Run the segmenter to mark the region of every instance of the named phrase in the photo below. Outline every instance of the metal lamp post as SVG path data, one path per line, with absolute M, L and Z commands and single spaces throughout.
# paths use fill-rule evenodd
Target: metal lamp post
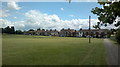
M 89 43 L 91 43 L 91 26 L 90 19 L 91 21 L 91 16 L 89 16 Z

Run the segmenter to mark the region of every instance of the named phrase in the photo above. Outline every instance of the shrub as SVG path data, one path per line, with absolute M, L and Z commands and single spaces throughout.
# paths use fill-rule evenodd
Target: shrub
M 120 44 L 120 30 L 119 28 L 116 34 L 116 39 L 119 44 Z

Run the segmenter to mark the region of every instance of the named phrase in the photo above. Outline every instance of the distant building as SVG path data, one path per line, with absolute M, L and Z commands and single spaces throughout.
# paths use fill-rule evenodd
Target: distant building
M 71 37 L 75 36 L 74 32 L 75 34 L 75 30 L 73 29 L 67 28 L 69 29 L 63 29 L 61 30 L 59 35 L 63 37 Z
M 46 31 L 45 30 L 45 29 L 40 30 L 42 29 L 35 31 L 36 36 L 37 35 L 41 35 L 45 36 Z
M 49 32 L 51 37 L 52 36 L 59 36 L 59 30 L 58 32 L 55 28 L 55 30 L 50 30 Z
M 25 30 L 24 35 L 35 35 L 36 31 L 26 31 Z
M 79 33 L 80 37 L 89 37 L 90 36 L 94 38 L 107 38 L 108 36 L 108 34 L 110 34 L 108 29 L 91 29 L 89 34 L 89 30 L 85 29 L 81 30 L 79 30 Z
M 42 29 L 43 30 L 40 29 L 36 31 L 27 31 L 23 33 L 26 35 L 35 35 L 48 36 L 54 36 L 67 37 L 90 37 L 88 36 L 95 38 L 107 38 L 108 36 L 108 34 L 110 34 L 108 29 L 92 29 L 91 28 L 90 33 L 88 29 L 81 29 L 77 31 L 78 30 L 70 29 L 71 28 L 65 29 L 64 28 L 59 31 L 55 30 L 57 29 L 54 30 L 50 29 L 52 30 L 48 30 Z

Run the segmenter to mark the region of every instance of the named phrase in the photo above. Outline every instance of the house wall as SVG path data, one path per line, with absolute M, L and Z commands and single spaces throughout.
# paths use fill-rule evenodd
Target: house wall
M 81 30 L 77 31 L 72 29 L 73 30 L 69 29 L 65 29 L 67 30 L 55 31 L 57 30 L 45 31 L 40 30 L 42 31 L 28 31 L 23 33 L 26 35 L 35 35 L 48 36 L 54 36 L 67 37 L 89 37 L 90 36 L 94 38 L 106 38 L 109 33 L 108 32 L 110 31 L 106 30 L 91 30 L 91 33 L 89 33 L 89 30 Z

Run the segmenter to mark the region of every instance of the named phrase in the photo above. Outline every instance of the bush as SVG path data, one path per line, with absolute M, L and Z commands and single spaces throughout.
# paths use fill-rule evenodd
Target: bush
M 116 35 L 116 39 L 119 44 L 120 44 L 120 30 L 119 28 Z

